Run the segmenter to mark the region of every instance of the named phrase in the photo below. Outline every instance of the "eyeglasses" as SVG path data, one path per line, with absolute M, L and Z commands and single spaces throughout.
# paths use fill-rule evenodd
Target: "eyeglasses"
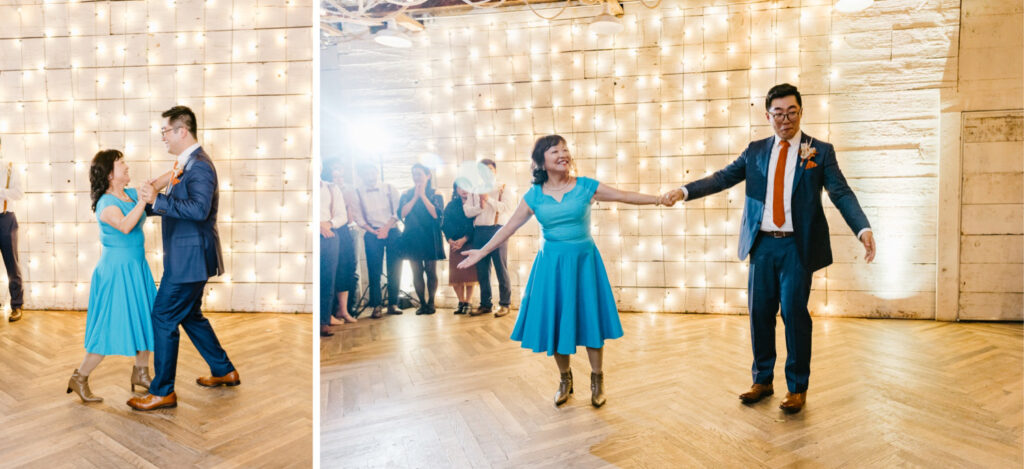
M 771 112 L 767 113 L 777 122 L 781 122 L 784 121 L 784 118 L 789 120 L 791 122 L 795 122 L 796 118 L 800 115 L 801 111 L 799 110 L 794 110 L 786 112 Z
M 161 128 L 160 132 L 161 136 L 163 136 L 168 132 L 176 130 L 182 128 L 181 126 L 173 126 L 175 127 L 167 128 Z

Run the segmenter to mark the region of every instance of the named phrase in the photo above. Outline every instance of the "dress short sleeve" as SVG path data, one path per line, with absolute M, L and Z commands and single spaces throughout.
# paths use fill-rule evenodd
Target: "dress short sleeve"
M 589 199 L 593 197 L 598 187 L 599 182 L 593 179 L 586 177 L 580 176 L 577 180 L 577 184 L 581 184 L 581 190 L 587 199 Z
M 523 199 L 526 203 L 530 209 L 536 212 L 536 208 L 539 203 L 539 199 L 542 193 L 541 185 L 537 184 L 533 184 L 524 196 Z

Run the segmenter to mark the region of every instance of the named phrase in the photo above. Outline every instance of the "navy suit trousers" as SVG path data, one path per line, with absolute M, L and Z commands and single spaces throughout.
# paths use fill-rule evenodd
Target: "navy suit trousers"
M 200 310 L 206 281 L 183 283 L 171 283 L 162 281 L 156 297 L 152 314 L 154 334 L 154 373 L 149 393 L 159 396 L 166 396 L 174 390 L 179 344 L 179 325 L 183 328 L 196 348 L 207 363 L 213 376 L 224 376 L 235 369 L 221 345 L 212 327 Z
M 775 336 L 776 315 L 781 305 L 781 313 L 785 328 L 787 355 L 785 370 L 789 392 L 798 393 L 807 391 L 810 370 L 812 321 L 807 306 L 813 272 L 807 270 L 800 260 L 795 238 L 773 238 L 762 234 L 757 237 L 751 255 L 748 283 L 748 295 L 751 337 L 754 358 L 752 368 L 753 383 L 772 384 L 776 359 Z

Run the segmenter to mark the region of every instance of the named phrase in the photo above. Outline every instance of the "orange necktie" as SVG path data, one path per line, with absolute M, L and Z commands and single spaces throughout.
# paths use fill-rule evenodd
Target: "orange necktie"
M 773 191 L 773 221 L 776 226 L 781 228 L 785 222 L 784 191 L 784 183 L 786 167 L 786 161 L 788 154 L 789 142 L 784 140 L 780 144 L 779 155 L 774 178 Z

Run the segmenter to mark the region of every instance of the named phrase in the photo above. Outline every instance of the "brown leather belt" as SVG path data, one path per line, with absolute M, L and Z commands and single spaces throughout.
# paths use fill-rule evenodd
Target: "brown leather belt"
M 767 231 L 761 230 L 760 233 L 766 236 L 769 236 L 773 238 L 785 238 L 793 236 L 794 234 L 793 232 L 777 231 Z

